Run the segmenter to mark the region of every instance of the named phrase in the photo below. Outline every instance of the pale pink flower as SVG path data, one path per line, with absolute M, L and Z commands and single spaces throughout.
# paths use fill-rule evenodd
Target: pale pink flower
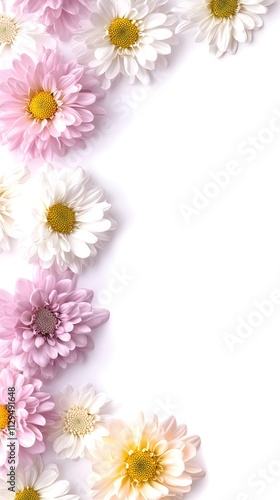
M 48 2 L 43 2 L 40 0 L 16 0 L 15 5 L 26 13 L 35 13 L 40 16 L 42 22 L 47 28 L 48 32 L 57 36 L 63 41 L 65 41 L 70 38 L 72 34 L 76 31 L 80 24 L 80 19 L 88 15 L 89 11 L 88 8 L 90 3 L 94 3 L 90 0 L 48 0 Z
M 83 147 L 85 139 L 92 134 L 94 127 L 94 117 L 103 113 L 103 109 L 96 105 L 96 100 L 103 95 L 99 93 L 99 82 L 95 77 L 93 71 L 80 65 L 74 60 L 67 62 L 60 53 L 50 50 L 44 50 L 36 61 L 24 54 L 17 60 L 13 60 L 13 68 L 0 71 L 0 97 L 1 101 L 0 132 L 3 144 L 7 144 L 11 150 L 18 150 L 22 161 L 29 161 L 34 158 L 40 157 L 48 161 L 56 154 L 61 156 L 65 154 L 70 147 Z
M 140 500 L 158 500 L 162 498 L 183 498 L 183 495 L 191 490 L 193 480 L 204 476 L 201 467 L 192 462 L 200 443 L 200 438 L 196 436 L 187 436 L 187 430 L 185 425 L 177 425 L 175 417 L 169 417 L 160 423 L 156 415 L 145 421 L 141 413 L 140 425 L 130 428 L 122 420 L 111 420 L 108 424 L 109 435 L 104 437 L 102 444 L 96 443 L 96 447 L 91 452 L 92 458 L 93 472 L 89 477 L 89 483 L 93 491 L 93 498 L 97 500 L 123 500 L 127 499 Z
M 0 358 L 5 359 L 16 369 L 23 372 L 28 376 L 36 376 L 50 379 L 54 378 L 58 368 L 66 368 L 68 364 L 83 360 L 83 351 L 93 347 L 92 330 L 106 321 L 110 315 L 106 309 L 93 308 L 91 304 L 94 292 L 85 288 L 76 289 L 77 277 L 69 270 L 58 276 L 53 270 L 44 270 L 36 268 L 34 280 L 19 279 L 16 284 L 16 288 L 12 306 L 10 297 L 1 290 L 0 297 L 0 310 L 4 308 L 4 312 L 0 319 L 0 335 L 4 345 L 0 347 Z
M 45 444 L 44 431 L 45 427 L 53 424 L 57 418 L 57 414 L 53 410 L 54 404 L 50 399 L 50 395 L 41 390 L 42 383 L 39 379 L 27 378 L 22 374 L 10 370 L 6 368 L 0 372 L 0 467 L 4 467 L 9 468 L 8 460 L 10 455 L 11 443 L 14 443 L 15 449 L 15 459 L 16 465 L 24 460 L 32 464 L 32 456 L 41 453 L 45 451 Z

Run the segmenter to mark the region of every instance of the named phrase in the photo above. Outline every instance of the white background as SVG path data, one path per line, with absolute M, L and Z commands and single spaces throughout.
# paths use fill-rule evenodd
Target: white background
M 237 55 L 216 59 L 209 55 L 207 45 L 193 43 L 193 33 L 185 35 L 169 60 L 169 68 L 160 74 L 159 81 L 147 89 L 138 84 L 133 87 L 116 86 L 103 102 L 108 116 L 100 121 L 98 133 L 84 151 L 73 151 L 54 165 L 82 165 L 105 190 L 118 226 L 111 241 L 99 255 L 95 265 L 80 276 L 79 285 L 95 289 L 95 304 L 107 306 L 112 314 L 108 323 L 94 332 L 95 350 L 87 354 L 84 365 L 71 366 L 44 389 L 53 393 L 70 383 L 77 386 L 87 381 L 94 383 L 99 391 L 105 391 L 119 406 L 118 414 L 129 422 L 136 420 L 139 410 L 149 414 L 156 410 L 162 418 L 172 412 L 181 423 L 188 423 L 189 434 L 199 434 L 203 442 L 196 460 L 206 469 L 207 478 L 195 484 L 187 499 L 235 500 L 276 499 L 280 492 L 280 416 L 279 393 L 280 304 L 271 304 L 270 316 L 251 314 L 258 310 L 256 301 L 270 300 L 274 290 L 280 291 L 280 176 L 279 172 L 280 138 L 279 13 L 279 1 L 265 17 L 265 27 L 254 35 L 254 42 L 240 47 Z M 72 493 L 80 494 L 81 500 L 90 498 L 84 479 L 91 468 L 88 462 L 58 461 L 50 449 L 44 458 L 58 463 L 63 477 L 70 481 Z M 31 277 L 31 268 L 22 260 L 16 242 L 10 255 L 1 254 L 1 286 L 12 292 L 17 277 Z M 230 162 L 235 162 L 235 175 L 228 176 L 226 187 L 208 186 L 212 179 L 210 173 L 225 170 Z M 242 339 L 238 325 L 248 320 L 259 325 L 247 329 Z M 197 195 L 201 198 L 199 210 L 188 217 L 187 210 L 198 202 Z M 11 165 L 11 156 L 3 147 L 1 159 Z M 250 137 L 258 140 L 248 153 Z

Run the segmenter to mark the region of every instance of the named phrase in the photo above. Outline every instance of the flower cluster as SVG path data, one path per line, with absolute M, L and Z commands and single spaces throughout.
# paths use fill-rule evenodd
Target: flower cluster
M 252 41 L 252 32 L 263 26 L 262 15 L 267 12 L 267 7 L 275 0 L 188 0 L 173 7 L 165 0 L 99 0 L 88 2 L 84 0 L 52 0 L 46 4 L 37 0 L 1 0 L 0 5 L 0 60 L 5 69 L 0 70 L 0 96 L 2 104 L 0 120 L 0 131 L 2 144 L 7 144 L 11 150 L 17 150 L 22 160 L 27 162 L 38 157 L 50 162 L 54 154 L 64 156 L 70 147 L 83 147 L 85 140 L 93 134 L 95 117 L 103 114 L 103 109 L 96 103 L 103 94 L 101 87 L 107 91 L 114 80 L 123 75 L 131 84 L 137 80 L 146 85 L 159 68 L 165 67 L 173 45 L 179 42 L 177 35 L 192 27 L 197 27 L 196 41 L 207 40 L 212 52 L 219 56 L 226 52 L 235 53 L 240 42 Z M 57 48 L 54 34 L 63 41 L 73 38 L 72 46 L 81 64 L 75 59 L 65 59 Z

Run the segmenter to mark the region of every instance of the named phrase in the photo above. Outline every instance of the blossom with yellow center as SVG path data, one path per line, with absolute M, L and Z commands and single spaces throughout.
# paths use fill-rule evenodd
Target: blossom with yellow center
M 37 458 L 33 458 L 32 463 L 23 467 L 21 463 L 17 467 L 15 477 L 16 475 L 15 485 L 9 491 L 7 488 L 7 482 L 6 478 L 0 479 L 0 498 L 7 500 L 80 500 L 80 496 L 69 494 L 70 486 L 68 480 L 59 480 L 59 473 L 57 465 L 54 464 L 44 465 L 41 457 L 39 454 Z
M 186 436 L 186 426 L 182 425 L 177 426 L 176 420 L 173 416 L 160 423 L 156 415 L 145 421 L 141 413 L 140 420 L 140 425 L 130 428 L 121 420 L 111 420 L 108 424 L 108 436 L 103 437 L 102 443 L 98 443 L 91 452 L 91 458 L 94 472 L 89 477 L 89 484 L 92 489 L 95 500 L 126 500 L 127 498 L 152 500 L 167 497 L 177 497 L 190 491 L 193 480 L 204 476 L 202 469 L 191 461 L 200 443 L 199 436 Z
M 19 463 L 27 462 L 31 463 L 35 453 L 36 455 L 44 452 L 46 447 L 45 440 L 45 432 L 47 427 L 53 424 L 57 416 L 53 410 L 54 404 L 50 398 L 50 394 L 42 390 L 42 382 L 36 378 L 30 378 L 12 367 L 4 368 L 0 372 L 0 469 L 3 473 L 6 467 L 9 471 L 10 465 L 14 465 L 17 469 Z M 7 498 L 0 492 L 0 499 Z M 7 483 L 5 477 L 5 491 L 7 491 Z M 11 457 L 14 463 L 9 462 Z M 0 295 L 3 297 L 3 290 Z M 8 446 L 11 442 L 11 448 Z M 12 354 L 10 360 L 11 365 Z M 11 390 L 15 387 L 15 391 Z M 13 324 L 8 321 L 8 324 Z
M 26 163 L 35 158 L 39 157 L 49 162 L 55 154 L 63 157 L 70 147 L 84 147 L 85 139 L 94 135 L 95 123 L 95 116 L 104 114 L 103 109 L 98 105 L 98 101 L 105 94 L 99 90 L 99 82 L 95 75 L 94 69 L 79 64 L 75 59 L 69 60 L 60 51 L 50 50 L 41 50 L 28 56 L 25 52 L 20 57 L 14 58 L 12 66 L 8 71 L 2 72 L 0 90 L 1 111 L 0 116 L 0 144 L 6 144 L 13 150 L 17 150 L 22 161 Z M 8 45 L 0 44 L 0 65 L 4 51 L 3 47 L 19 47 L 18 43 Z M 0 2 L 0 14 L 2 2 Z
M 205 41 L 209 44 L 211 53 L 218 57 L 225 53 L 235 54 L 240 43 L 252 41 L 252 31 L 260 29 L 263 25 L 262 15 L 267 13 L 267 7 L 276 0 L 187 0 L 183 0 L 182 3 L 173 8 L 173 12 L 177 14 L 180 20 L 176 28 L 176 33 L 181 33 L 192 28 L 197 28 L 197 33 L 194 40 L 198 42 Z
M 35 184 L 30 188 L 34 194 L 30 198 L 26 196 L 25 207 L 19 215 L 18 227 L 25 233 L 20 240 L 24 247 L 30 263 L 38 263 L 45 269 L 49 269 L 52 265 L 58 272 L 64 272 L 68 268 L 75 273 L 80 273 L 84 265 L 89 264 L 97 254 L 98 249 L 103 247 L 103 241 L 109 240 L 109 231 L 115 228 L 116 224 L 107 212 L 111 206 L 105 201 L 102 189 L 94 185 L 90 177 L 81 167 L 73 168 L 64 168 L 55 171 L 50 165 L 46 165 L 39 174 L 30 181 Z
M 132 0 L 97 0 L 92 10 L 92 14 L 75 37 L 78 42 L 82 42 L 81 51 L 85 42 L 89 52 L 85 54 L 83 48 L 83 56 L 96 71 L 98 75 L 103 75 L 103 88 L 109 88 L 112 81 L 120 75 L 128 77 L 128 82 L 133 83 L 137 78 L 144 84 L 149 83 L 153 73 L 157 71 L 158 65 L 167 63 L 166 56 L 170 54 L 172 45 L 177 42 L 174 36 L 176 17 L 170 13 L 169 0 L 155 0 L 151 1 L 143 0 L 136 2 Z M 79 50 L 79 43 L 76 48 Z

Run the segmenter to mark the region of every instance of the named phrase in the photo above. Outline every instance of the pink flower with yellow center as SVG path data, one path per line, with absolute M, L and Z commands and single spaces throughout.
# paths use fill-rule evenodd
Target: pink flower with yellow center
M 54 153 L 62 157 L 70 147 L 83 147 L 86 139 L 93 134 L 95 116 L 103 113 L 103 109 L 96 104 L 96 100 L 102 96 L 99 90 L 99 83 L 92 70 L 78 64 L 75 60 L 67 62 L 59 52 L 48 50 L 44 50 L 36 61 L 24 54 L 18 59 L 13 61 L 13 68 L 0 71 L 0 97 L 1 101 L 0 132 L 2 139 L 2 144 L 7 144 L 11 150 L 17 150 L 22 160 L 27 162 L 39 156 L 48 161 L 52 159 Z
M 39 379 L 29 378 L 24 375 L 6 368 L 0 372 L 0 468 L 3 467 L 9 468 L 8 460 L 10 455 L 10 447 L 7 446 L 11 441 L 11 432 L 13 432 L 12 438 L 15 437 L 15 457 L 16 465 L 24 460 L 32 464 L 32 457 L 45 451 L 45 427 L 53 424 L 57 418 L 57 414 L 53 411 L 54 405 L 50 398 L 49 394 L 41 390 L 42 383 Z

